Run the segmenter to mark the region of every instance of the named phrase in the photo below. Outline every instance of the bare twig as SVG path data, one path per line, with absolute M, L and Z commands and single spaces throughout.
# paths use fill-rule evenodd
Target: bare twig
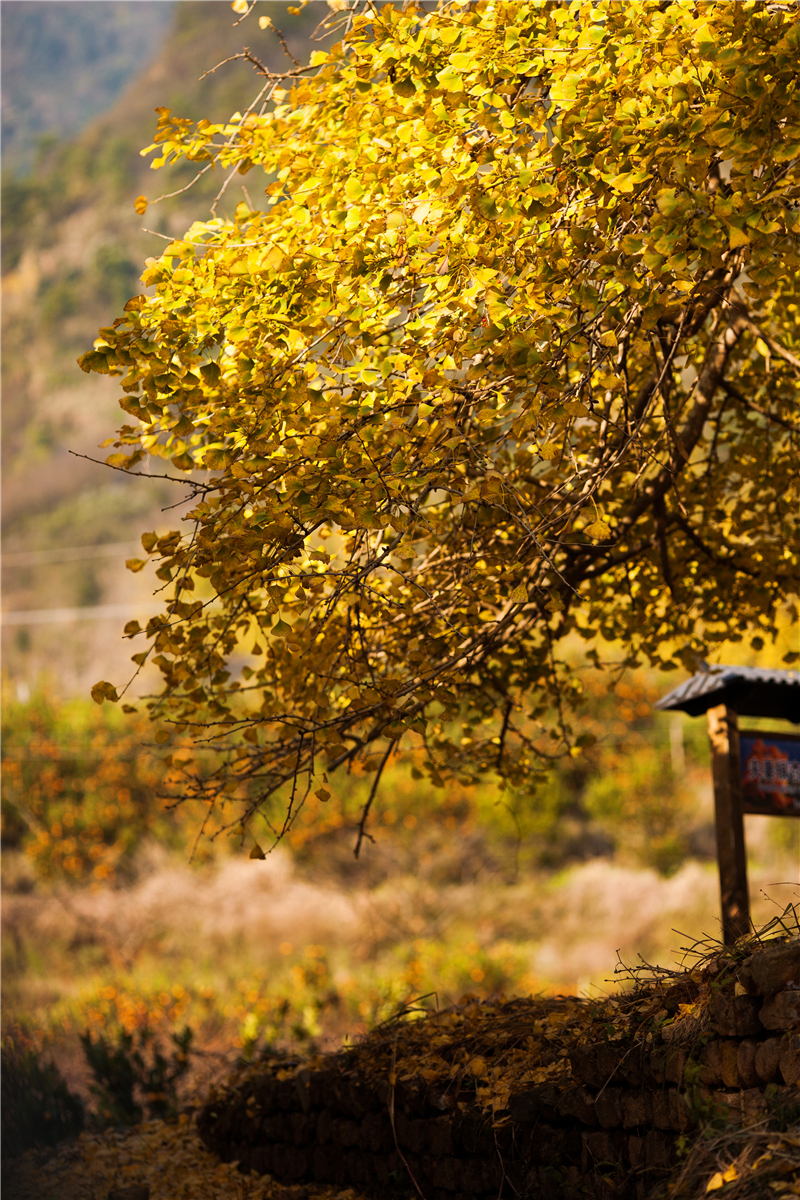
M 251 0 L 250 5 L 246 11 L 238 20 L 233 23 L 233 27 L 237 26 L 249 16 L 255 6 L 257 0 Z
M 358 858 L 363 839 L 371 836 L 366 831 L 366 822 L 377 791 L 381 776 L 390 756 L 396 745 L 396 740 L 392 740 L 389 744 L 376 772 L 371 791 L 362 811 L 361 817 L 359 821 L 357 841 L 354 850 L 354 858 Z

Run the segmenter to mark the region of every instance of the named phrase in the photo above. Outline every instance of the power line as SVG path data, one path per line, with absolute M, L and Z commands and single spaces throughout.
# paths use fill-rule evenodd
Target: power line
M 0 555 L 0 561 L 3 567 L 18 567 L 44 565 L 55 563 L 86 560 L 94 558 L 113 557 L 134 550 L 142 550 L 139 542 L 127 541 L 121 542 L 28 551 L 7 552 Z
M 0 614 L 0 622 L 4 626 L 49 623 L 65 623 L 77 620 L 89 620 L 94 621 L 110 619 L 118 619 L 125 615 L 132 616 L 149 606 L 147 600 L 139 603 L 131 602 L 120 604 L 110 604 L 94 606 L 68 607 L 10 611 Z

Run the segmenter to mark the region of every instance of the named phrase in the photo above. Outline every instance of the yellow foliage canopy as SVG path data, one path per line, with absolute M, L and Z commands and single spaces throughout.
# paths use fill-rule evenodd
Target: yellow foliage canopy
M 661 664 L 671 643 L 699 651 L 744 630 L 773 632 L 776 607 L 797 589 L 798 275 L 800 120 L 796 73 L 800 34 L 793 12 L 761 3 L 552 3 L 547 0 L 456 0 L 433 10 L 363 4 L 329 17 L 339 41 L 278 78 L 245 53 L 262 77 L 254 103 L 222 125 L 159 113 L 153 167 L 183 159 L 224 173 L 229 195 L 247 174 L 247 191 L 232 217 L 197 221 L 148 265 L 141 279 L 155 291 L 135 298 L 80 363 L 122 377 L 122 405 L 134 421 L 120 430 L 110 465 L 130 471 L 149 456 L 166 459 L 195 496 L 183 531 L 142 539 L 163 583 L 164 611 L 141 632 L 165 682 L 155 710 L 183 729 L 197 723 L 228 746 L 227 766 L 202 782 L 186 767 L 183 787 L 212 801 L 239 799 L 245 818 L 286 781 L 295 781 L 287 822 L 327 768 L 360 760 L 377 769 L 410 730 L 425 736 L 432 776 L 470 779 L 491 768 L 517 783 L 535 776 L 545 758 L 573 740 L 561 703 L 565 690 L 557 644 L 569 633 L 615 640 Z M 555 741 L 539 738 L 556 703 Z

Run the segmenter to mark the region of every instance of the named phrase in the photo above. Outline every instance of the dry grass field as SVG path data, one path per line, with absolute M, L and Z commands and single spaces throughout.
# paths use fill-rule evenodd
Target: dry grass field
M 711 862 L 688 861 L 671 876 L 598 858 L 556 872 L 532 871 L 511 878 L 494 864 L 478 865 L 474 840 L 444 846 L 429 858 L 426 871 L 413 871 L 403 846 L 374 847 L 357 869 L 312 859 L 299 865 L 288 851 L 278 851 L 260 863 L 235 854 L 202 867 L 188 867 L 178 854 L 151 847 L 142 855 L 136 879 L 124 886 L 36 884 L 20 855 L 9 855 L 3 874 L 3 1025 L 48 1051 L 73 1088 L 89 1098 L 87 1070 L 77 1037 L 85 1028 L 105 1032 L 147 1024 L 163 1033 L 191 1024 L 196 1034 L 194 1064 L 187 1086 L 195 1089 L 239 1055 L 257 1053 L 261 1047 L 337 1046 L 417 996 L 440 1007 L 470 991 L 478 995 L 548 992 L 590 994 L 626 985 L 618 964 L 636 965 L 641 959 L 671 967 L 681 962 L 681 948 L 718 933 L 716 874 Z M 800 901 L 795 852 L 776 844 L 751 821 L 751 884 L 756 922 L 765 922 L 788 903 Z M 460 848 L 465 878 L 456 876 Z

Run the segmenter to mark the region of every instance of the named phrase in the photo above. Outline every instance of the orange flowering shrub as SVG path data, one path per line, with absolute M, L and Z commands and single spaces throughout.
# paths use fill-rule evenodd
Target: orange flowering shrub
M 40 693 L 27 703 L 11 703 L 4 706 L 2 762 L 3 840 L 22 845 L 43 878 L 65 878 L 76 882 L 112 880 L 125 872 L 134 851 L 147 834 L 170 841 L 179 833 L 177 818 L 166 811 L 158 796 L 166 769 L 151 743 L 152 730 L 147 719 L 122 719 L 114 712 L 78 701 L 59 705 Z

